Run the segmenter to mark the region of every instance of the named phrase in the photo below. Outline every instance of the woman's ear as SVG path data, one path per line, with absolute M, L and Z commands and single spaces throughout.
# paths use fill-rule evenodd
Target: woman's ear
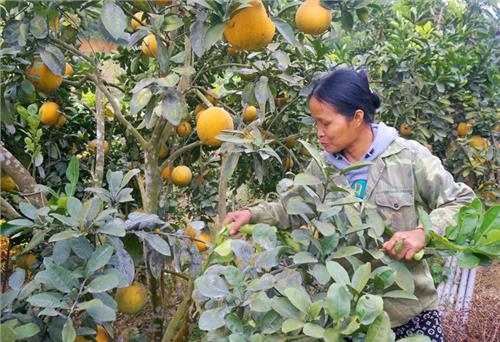
M 351 122 L 352 122 L 355 128 L 357 128 L 359 127 L 363 124 L 364 120 L 364 111 L 360 109 L 357 109 L 354 114 L 353 118 Z

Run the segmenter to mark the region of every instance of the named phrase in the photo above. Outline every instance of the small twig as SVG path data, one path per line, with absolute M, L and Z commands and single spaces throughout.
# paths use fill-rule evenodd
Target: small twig
M 164 269 L 166 270 L 163 270 L 163 272 L 170 274 L 183 279 L 189 281 L 190 279 L 189 277 L 181 273 L 173 271 L 168 270 Z
M 173 153 L 162 163 L 160 168 L 162 169 L 168 165 L 170 163 L 171 163 L 181 155 L 184 153 L 201 145 L 201 141 L 197 141 L 187 145 L 186 145 L 180 148 Z

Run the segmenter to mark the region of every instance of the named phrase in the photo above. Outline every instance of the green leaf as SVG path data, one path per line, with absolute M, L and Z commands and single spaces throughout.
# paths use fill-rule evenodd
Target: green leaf
M 67 210 L 70 216 L 75 220 L 81 224 L 84 219 L 84 209 L 83 205 L 80 200 L 72 196 L 67 198 Z
M 110 245 L 104 245 L 97 248 L 92 254 L 90 258 L 87 263 L 87 274 L 91 274 L 101 268 L 105 266 L 109 261 L 115 249 Z
M 14 290 L 20 290 L 24 284 L 26 271 L 24 269 L 20 268 L 16 268 L 9 278 L 8 283 L 9 287 Z
M 340 285 L 345 285 L 350 283 L 350 280 L 348 272 L 346 271 L 342 265 L 337 262 L 333 261 L 327 261 L 326 263 L 326 267 L 330 275 L 334 280 L 334 281 Z
M 87 290 L 91 293 L 98 293 L 107 291 L 114 288 L 118 286 L 119 282 L 119 280 L 115 275 L 111 274 L 105 274 L 99 276 L 92 280 L 90 284 L 87 286 Z
M 27 302 L 31 304 L 32 306 L 46 308 L 60 308 L 63 306 L 61 301 L 60 300 L 60 296 L 50 293 L 40 293 L 32 296 L 27 299 Z
M 293 259 L 294 264 L 300 264 L 313 263 L 317 263 L 318 261 L 312 254 L 308 252 L 302 251 L 303 252 L 299 252 L 293 255 L 292 259 Z
M 252 232 L 252 237 L 254 241 L 264 248 L 268 250 L 273 248 L 276 246 L 277 240 L 276 233 L 272 227 L 266 224 L 256 224 Z
M 361 324 L 366 325 L 372 324 L 378 315 L 383 312 L 383 301 L 381 297 L 373 295 L 367 294 L 361 297 L 358 301 L 356 307 L 356 313 L 358 316 Z
M 145 239 L 151 247 L 161 254 L 166 256 L 170 256 L 171 255 L 170 250 L 170 248 L 167 242 L 160 236 L 156 234 L 154 234 L 143 232 L 136 232 L 136 234 L 140 237 Z
M 310 310 L 310 317 L 313 319 L 317 319 L 319 314 L 320 313 L 322 308 L 323 308 L 324 302 L 323 300 L 319 300 L 313 303 L 312 304 Z
M 475 231 L 474 236 L 474 241 L 478 242 L 486 236 L 492 231 L 500 231 L 500 205 L 496 205 L 487 210 L 483 218 L 483 221 L 480 227 Z M 496 241 L 491 238 L 488 238 L 488 243 L 485 244 L 490 244 L 494 243 L 498 241 L 498 233 L 496 233 L 497 239 Z M 494 234 L 490 236 L 496 236 Z
M 69 293 L 73 288 L 77 286 L 77 282 L 76 279 L 70 271 L 63 267 L 55 264 L 49 264 L 46 268 L 46 270 L 38 273 L 34 278 L 45 284 L 50 285 L 60 291 L 65 293 Z
M 248 291 L 258 291 L 267 290 L 273 287 L 273 286 L 275 279 L 273 275 L 266 273 L 261 277 L 257 279 L 252 280 L 248 285 L 246 289 Z
M 19 340 L 27 339 L 34 336 L 40 332 L 40 328 L 37 324 L 33 323 L 28 323 L 22 325 L 15 328 L 14 327 L 14 331 L 16 335 L 16 339 Z
M 289 199 L 286 204 L 286 210 L 289 215 L 307 215 L 314 214 L 314 211 L 305 203 L 303 199 L 297 196 Z
M 227 282 L 231 285 L 235 286 L 239 286 L 242 284 L 243 280 L 243 276 L 238 268 L 234 266 L 230 265 L 225 268 L 223 274 Z
M 62 332 L 62 341 L 65 342 L 73 342 L 76 338 L 76 332 L 73 325 L 73 321 L 71 319 L 67 319 L 63 327 Z
M 209 50 L 215 43 L 221 40 L 222 41 L 225 24 L 223 23 L 217 23 L 210 26 L 205 33 L 203 41 L 203 46 L 205 50 Z
M 221 307 L 204 311 L 201 315 L 198 322 L 199 327 L 201 330 L 210 331 L 217 329 L 225 325 L 224 317 L 230 310 L 225 306 Z
M 317 282 L 322 285 L 326 285 L 330 279 L 330 276 L 326 266 L 321 263 L 319 263 L 314 265 L 312 269 L 310 270 L 310 274 L 314 277 Z
M 43 63 L 55 74 L 59 76 L 64 76 L 65 68 L 66 64 L 65 62 L 64 55 L 59 48 L 52 45 L 46 45 L 44 50 L 40 51 L 40 57 Z
M 340 171 L 340 175 L 343 175 L 355 170 L 365 167 L 368 167 L 372 165 L 374 163 L 370 161 L 360 161 L 355 163 L 350 166 L 345 168 Z
M 226 297 L 229 293 L 228 287 L 223 279 L 217 275 L 213 274 L 206 274 L 196 279 L 195 284 L 196 289 L 204 296 L 213 299 L 218 299 Z
M 0 324 L 0 333 L 3 342 L 15 342 L 16 340 L 16 335 L 12 327 L 11 327 L 6 324 Z
M 283 318 L 288 319 L 299 319 L 304 315 L 300 313 L 287 298 L 283 297 L 273 297 L 271 301 L 271 305 L 273 310 L 279 313 Z
M 352 296 L 346 286 L 335 283 L 330 286 L 330 287 L 327 293 L 327 298 L 326 302 L 327 306 L 327 310 L 329 314 L 335 321 L 339 321 L 350 315 L 351 303 Z
M 288 319 L 284 321 L 282 325 L 282 329 L 281 329 L 283 333 L 286 333 L 297 330 L 302 329 L 304 325 L 304 322 L 301 321 L 296 319 Z
M 320 326 L 316 324 L 310 323 L 306 323 L 303 328 L 303 333 L 308 336 L 316 338 L 323 338 L 324 329 Z
M 364 7 L 364 8 L 357 9 L 356 12 L 358 18 L 361 22 L 365 24 L 368 23 L 369 17 L 369 15 L 368 8 Z
M 363 265 L 358 267 L 355 272 L 352 278 L 352 287 L 357 290 L 358 293 L 361 293 L 370 278 L 371 268 L 371 264 L 368 262 Z
M 408 269 L 405 264 L 397 261 L 391 261 L 389 265 L 396 272 L 395 277 L 395 281 L 398 286 L 402 289 L 413 294 L 415 285 L 414 282 L 413 277 L 411 273 Z
M 368 328 L 367 333 L 365 338 L 365 342 L 391 342 L 395 340 L 395 335 L 391 329 L 390 321 L 389 317 L 386 312 L 382 312 Z
M 456 255 L 458 266 L 462 268 L 466 268 L 468 269 L 473 268 L 479 265 L 480 261 L 478 257 L 471 253 L 465 252 L 458 252 Z
M 325 341 L 326 342 L 340 342 L 342 341 L 340 333 L 338 329 L 336 328 L 330 328 L 325 330 L 323 334 L 323 337 Z
M 101 13 L 100 20 L 106 30 L 114 39 L 118 39 L 122 37 L 127 26 L 127 19 L 122 9 L 113 2 L 108 2 L 102 7 Z
M 418 300 L 418 299 L 414 294 L 407 292 L 403 290 L 393 290 L 391 291 L 385 292 L 382 296 L 386 298 L 397 298 L 414 300 Z
M 271 310 L 265 314 L 259 319 L 258 324 L 262 333 L 265 334 L 271 334 L 275 333 L 279 331 L 282 325 L 283 321 L 279 314 Z
M 175 88 L 166 88 L 163 99 L 161 105 L 161 113 L 164 118 L 173 125 L 177 127 L 184 117 L 186 112 L 185 105 L 182 94 Z
M 251 296 L 248 301 L 249 301 L 250 309 L 253 311 L 262 313 L 267 312 L 272 309 L 271 308 L 271 302 L 265 292 L 258 292 Z
M 306 173 L 300 173 L 295 176 L 294 180 L 294 184 L 297 185 L 317 185 L 322 183 L 322 181 L 318 178 L 310 174 Z
M 225 327 L 230 331 L 233 333 L 244 333 L 244 329 L 243 325 L 241 321 L 236 314 L 232 313 L 230 313 L 225 316 L 224 321 L 225 319 Z
M 230 239 L 228 239 L 222 242 L 222 243 L 214 249 L 214 252 L 220 255 L 221 256 L 227 256 L 231 254 L 232 253 L 231 244 L 232 240 Z
M 354 255 L 362 253 L 362 249 L 358 247 L 352 246 L 343 246 L 338 249 L 331 257 L 333 259 L 345 258 L 345 257 Z
M 66 177 L 70 183 L 70 193 L 65 194 L 68 196 L 73 196 L 76 190 L 76 185 L 78 181 L 79 177 L 79 162 L 76 156 L 72 156 L 66 170 Z
M 309 312 L 311 304 L 311 300 L 306 290 L 301 286 L 297 286 L 288 288 L 284 289 L 284 294 L 293 305 L 302 312 L 306 314 Z
M 130 115 L 133 115 L 141 111 L 149 102 L 152 96 L 152 91 L 148 88 L 143 88 L 132 96 L 130 107 Z
M 83 235 L 82 233 L 75 231 L 71 230 L 68 230 L 61 232 L 53 235 L 53 236 L 50 237 L 49 242 L 56 242 L 65 240 L 78 237 Z
M 114 220 L 113 220 L 106 223 L 97 230 L 98 233 L 101 233 L 114 236 L 123 237 L 126 235 L 126 231 L 124 225 Z
M 297 46 L 297 43 L 293 29 L 287 22 L 281 19 L 276 17 L 272 17 L 272 20 L 278 30 L 283 37 L 290 45 L 294 47 Z
M 106 305 L 102 304 L 103 305 L 94 305 L 86 309 L 86 311 L 94 320 L 102 322 L 108 322 L 115 321 L 116 319 L 116 314 L 115 310 L 110 307 Z

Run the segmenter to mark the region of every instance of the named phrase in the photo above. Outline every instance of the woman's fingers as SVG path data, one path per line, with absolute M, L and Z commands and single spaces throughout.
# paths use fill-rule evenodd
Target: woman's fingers
M 231 212 L 227 214 L 223 221 L 222 226 L 224 227 L 229 223 L 233 221 L 234 221 L 234 212 Z

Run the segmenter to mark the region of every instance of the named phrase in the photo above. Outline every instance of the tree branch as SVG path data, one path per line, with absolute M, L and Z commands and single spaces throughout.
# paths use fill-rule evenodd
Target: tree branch
M 147 150 L 148 143 L 141 134 L 123 115 L 116 99 L 104 85 L 100 77 L 97 73 L 90 77 L 96 85 L 104 94 L 107 98 L 109 102 L 112 106 L 116 117 L 121 124 L 128 130 L 129 130 L 134 137 L 138 142 L 143 150 Z
M 29 172 L 2 144 L 0 147 L 0 165 L 2 170 L 12 177 L 14 181 L 20 190 L 19 194 L 36 207 L 43 207 L 47 202 L 46 198 L 41 190 L 37 188 L 36 180 L 31 176 Z
M 7 202 L 4 198 L 0 197 L 1 211 L 2 215 L 7 218 L 12 219 L 16 218 L 21 216 L 11 204 Z
M 168 165 L 170 163 L 171 163 L 181 155 L 184 153 L 201 145 L 201 141 L 197 141 L 187 145 L 186 145 L 180 148 L 170 155 L 161 165 L 160 169 L 162 169 Z

